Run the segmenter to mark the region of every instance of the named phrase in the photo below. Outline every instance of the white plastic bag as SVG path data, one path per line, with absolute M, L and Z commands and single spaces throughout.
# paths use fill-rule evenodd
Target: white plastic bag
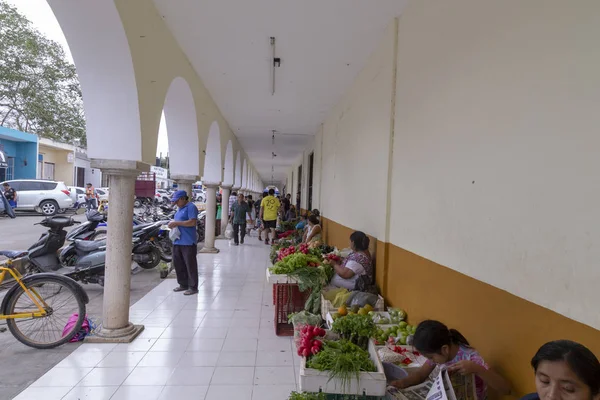
M 175 227 L 169 230 L 169 237 L 172 242 L 174 242 L 178 239 L 180 238 L 181 234 L 178 228 L 179 227 Z
M 232 239 L 233 237 L 233 227 L 231 223 L 228 223 L 224 234 L 227 239 Z

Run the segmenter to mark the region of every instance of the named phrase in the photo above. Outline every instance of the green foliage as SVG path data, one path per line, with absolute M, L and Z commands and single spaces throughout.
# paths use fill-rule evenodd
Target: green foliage
M 0 125 L 52 139 L 77 144 L 85 145 L 85 121 L 83 113 L 82 95 L 74 64 L 66 60 L 65 53 L 59 44 L 45 37 L 23 16 L 15 8 L 0 0 Z
M 286 274 L 288 275 L 300 268 L 308 267 L 312 263 L 317 265 L 321 262 L 319 258 L 301 253 L 295 253 L 286 257 L 282 260 L 276 263 L 270 270 L 273 274 Z
M 365 348 L 367 347 L 369 338 L 375 335 L 377 331 L 377 328 L 371 316 L 367 315 L 349 315 L 335 320 L 332 326 L 333 331 L 340 334 L 342 337 Z
M 325 341 L 322 351 L 311 357 L 307 362 L 307 367 L 323 371 L 331 371 L 330 376 L 330 380 L 335 378 L 340 379 L 342 386 L 349 386 L 353 378 L 358 379 L 361 371 L 368 372 L 372 372 L 376 371 L 375 366 L 369 356 L 369 353 L 352 343 L 346 340 L 341 340 L 337 342 L 333 341 Z
M 293 391 L 288 399 L 289 400 L 326 400 L 326 394 L 322 393 L 313 393 L 303 392 L 301 393 Z

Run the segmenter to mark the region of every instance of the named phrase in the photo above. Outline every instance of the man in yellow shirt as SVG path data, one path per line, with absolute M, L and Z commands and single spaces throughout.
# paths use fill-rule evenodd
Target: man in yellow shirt
M 276 236 L 276 232 L 275 232 L 278 213 L 280 209 L 281 205 L 279 200 L 274 196 L 275 192 L 274 189 L 270 189 L 267 196 L 262 199 L 261 204 L 260 217 L 263 222 L 263 226 L 266 231 L 265 236 L 266 234 L 265 244 L 269 245 L 269 232 L 273 233 L 272 234 L 272 240 L 275 240 Z

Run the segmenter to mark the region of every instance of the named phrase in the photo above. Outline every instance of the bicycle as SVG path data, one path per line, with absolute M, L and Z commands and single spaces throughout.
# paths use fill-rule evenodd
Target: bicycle
M 39 349 L 48 349 L 56 347 L 68 342 L 78 333 L 82 326 L 86 313 L 86 305 L 89 301 L 87 294 L 79 284 L 70 278 L 61 275 L 50 273 L 43 273 L 24 276 L 14 268 L 14 259 L 9 259 L 0 265 L 0 286 L 8 274 L 12 276 L 15 282 L 5 294 L 0 307 L 0 321 L 5 320 L 12 335 L 19 341 L 28 346 Z M 69 320 L 73 314 L 77 314 L 77 321 L 68 332 L 63 332 Z M 26 252 L 19 256 L 26 256 Z

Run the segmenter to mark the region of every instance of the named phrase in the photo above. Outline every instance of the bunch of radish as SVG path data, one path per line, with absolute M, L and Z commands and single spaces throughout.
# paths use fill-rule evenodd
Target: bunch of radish
M 330 263 L 340 263 L 342 259 L 341 258 L 341 257 L 333 253 L 329 253 L 331 254 L 326 254 L 324 257 L 324 259 Z
M 286 257 L 288 256 L 296 253 L 296 249 L 295 246 L 290 246 L 286 248 L 283 248 L 279 251 L 277 261 L 281 261 L 282 260 Z
M 312 355 L 316 354 L 322 350 L 323 345 L 322 341 L 318 340 L 317 338 L 325 336 L 326 332 L 325 330 L 316 326 L 307 325 L 301 329 L 301 338 L 300 345 L 298 349 L 298 355 L 302 357 L 308 358 Z
M 298 252 L 300 252 L 304 254 L 308 254 L 309 250 L 309 248 L 308 244 L 304 243 L 303 243 L 298 246 Z

